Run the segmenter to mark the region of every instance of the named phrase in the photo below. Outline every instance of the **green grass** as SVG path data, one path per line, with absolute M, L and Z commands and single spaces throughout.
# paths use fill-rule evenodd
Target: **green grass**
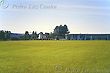
M 110 73 L 110 41 L 1 41 L 0 44 L 0 73 Z

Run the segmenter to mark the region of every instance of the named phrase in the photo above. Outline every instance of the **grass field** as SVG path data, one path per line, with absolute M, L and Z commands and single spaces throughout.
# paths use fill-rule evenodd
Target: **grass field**
M 110 73 L 110 41 L 1 41 L 0 44 L 0 73 Z

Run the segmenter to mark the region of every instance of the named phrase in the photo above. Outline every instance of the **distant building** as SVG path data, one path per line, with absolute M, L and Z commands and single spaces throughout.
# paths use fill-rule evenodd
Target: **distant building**
M 68 40 L 110 40 L 110 34 L 67 34 L 69 35 L 65 35 L 65 39 Z
M 42 34 L 44 33 L 42 32 L 40 32 L 39 35 L 39 39 L 42 40 L 48 40 L 49 38 L 49 33 Z

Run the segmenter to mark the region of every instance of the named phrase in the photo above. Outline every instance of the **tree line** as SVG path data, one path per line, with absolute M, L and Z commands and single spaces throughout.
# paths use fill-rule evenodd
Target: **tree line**
M 10 35 L 11 37 L 11 31 L 5 31 L 1 30 L 0 33 L 0 40 L 10 40 L 11 39 Z
M 41 35 L 41 34 L 40 34 L 35 31 L 33 31 L 30 35 L 29 31 L 25 31 L 25 33 L 20 36 L 20 34 L 15 35 L 14 33 L 11 33 L 11 31 L 5 31 L 1 30 L 0 33 L 0 40 L 38 40 Z M 43 37 L 45 37 L 41 39 L 43 39 L 45 40 L 46 39 L 55 39 L 59 40 L 60 39 L 65 39 L 65 35 L 70 33 L 69 32 L 67 25 L 62 26 L 61 24 L 60 26 L 56 26 L 53 32 L 49 33 L 45 33 L 44 35 L 41 31 L 40 33 L 42 33 L 42 36 Z
M 31 35 L 30 35 L 28 31 L 25 31 L 24 39 L 27 40 L 37 40 L 39 36 L 40 35 L 36 33 L 38 32 L 33 31 Z

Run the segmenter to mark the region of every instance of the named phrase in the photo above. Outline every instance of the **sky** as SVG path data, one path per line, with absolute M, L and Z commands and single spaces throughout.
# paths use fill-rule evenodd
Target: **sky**
M 53 29 L 56 27 L 54 26 L 65 25 L 65 24 L 67 25 L 70 32 L 70 33 L 74 34 L 75 33 L 84 33 L 88 34 L 95 33 L 103 33 L 110 34 L 110 0 L 0 0 L 0 30 L 10 30 L 11 32 L 18 33 L 25 33 L 23 32 L 28 31 L 31 33 L 32 31 L 43 32 L 53 32 Z

